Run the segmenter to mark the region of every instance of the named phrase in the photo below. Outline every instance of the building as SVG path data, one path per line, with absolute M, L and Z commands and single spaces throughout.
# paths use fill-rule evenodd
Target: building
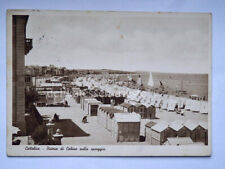
M 179 120 L 175 121 L 169 124 L 169 128 L 173 130 L 171 131 L 170 135 L 167 136 L 170 137 L 186 137 L 190 136 L 188 129 L 184 126 L 182 121 Z
M 146 113 L 144 113 L 144 118 L 147 119 L 155 119 L 156 117 L 156 110 L 155 106 L 151 105 L 147 106 L 146 107 Z
M 107 125 L 107 114 L 106 114 L 108 110 L 112 108 L 112 105 L 110 104 L 101 104 L 103 105 L 99 105 L 98 109 L 97 118 L 98 123 L 104 127 L 105 129 Z
M 155 125 L 151 127 L 151 132 L 149 133 L 151 137 L 151 139 L 149 140 L 151 140 L 150 144 L 151 142 L 151 145 L 162 145 L 167 139 L 168 127 L 168 123 L 166 122 L 160 122 Z
M 135 112 L 136 107 L 133 105 L 129 103 L 125 103 L 125 102 L 121 104 L 120 103 L 121 109 L 125 112 L 129 112 L 132 113 L 130 112 Z
M 193 141 L 195 141 L 195 137 L 196 133 L 197 130 L 195 130 L 198 126 L 198 124 L 197 123 L 192 121 L 193 120 L 189 120 L 185 122 L 184 121 L 184 125 L 188 130 L 187 135 L 185 136 L 190 136 L 191 137 Z
M 151 144 L 152 144 L 152 131 L 151 126 L 152 128 L 155 124 L 156 126 L 156 123 L 152 121 L 148 122 L 145 126 L 145 141 L 146 141 Z
M 195 122 L 188 120 L 190 121 L 186 121 L 184 124 L 189 130 L 190 134 L 189 134 L 193 141 L 196 142 L 202 142 L 206 145 L 208 145 L 208 127 L 206 123 L 204 122 L 195 123 Z
M 136 104 L 135 105 L 135 112 L 141 115 L 141 119 L 142 118 L 148 117 L 146 115 L 147 110 L 145 106 L 142 104 L 138 103 Z
M 106 129 L 110 131 L 112 131 L 113 122 L 115 115 L 115 113 L 123 113 L 121 112 L 123 111 L 116 108 L 113 107 L 109 108 L 106 112 Z
M 13 74 L 13 89 L 12 114 L 12 120 L 13 126 L 19 127 L 22 135 L 25 135 L 26 133 L 25 112 L 25 79 L 24 75 L 25 69 L 25 55 L 29 53 L 29 52 L 32 48 L 32 39 L 27 39 L 26 36 L 26 27 L 29 16 L 27 15 L 13 15 L 12 22 L 12 46 Z
M 135 113 L 115 113 L 112 127 L 112 133 L 111 133 L 114 139 L 118 142 L 139 142 L 140 136 L 140 124 L 141 118 L 139 114 Z
M 85 98 L 82 103 L 83 103 L 83 112 L 86 114 L 88 114 L 89 110 L 89 104 L 87 103 L 92 102 L 90 101 L 101 103 L 99 102 L 94 98 Z
M 101 103 L 100 101 L 94 100 L 89 100 L 91 101 L 87 101 L 88 107 L 88 115 L 93 116 L 97 116 L 98 112 L 98 108 Z

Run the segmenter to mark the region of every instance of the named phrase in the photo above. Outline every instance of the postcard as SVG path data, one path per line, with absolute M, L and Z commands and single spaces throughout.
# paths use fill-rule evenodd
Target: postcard
M 211 138 L 211 104 L 212 94 L 211 90 L 212 68 L 212 15 L 208 13 L 179 13 L 103 11 L 73 11 L 41 10 L 7 10 L 7 152 L 8 156 L 210 156 L 212 147 Z

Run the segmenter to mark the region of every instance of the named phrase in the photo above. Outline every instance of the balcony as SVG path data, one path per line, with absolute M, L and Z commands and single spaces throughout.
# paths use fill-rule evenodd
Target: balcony
M 26 38 L 25 41 L 25 54 L 26 56 L 33 47 L 32 43 L 32 39 L 30 39 Z

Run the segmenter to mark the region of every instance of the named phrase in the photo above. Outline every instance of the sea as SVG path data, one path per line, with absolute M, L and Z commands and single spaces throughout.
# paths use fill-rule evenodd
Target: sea
M 176 94 L 177 91 L 186 91 L 187 93 L 185 97 L 189 97 L 191 95 L 198 95 L 198 96 L 203 98 L 204 97 L 207 101 L 208 97 L 208 87 L 209 87 L 208 83 L 209 79 L 208 74 L 201 74 L 181 73 L 172 73 L 152 72 L 136 72 L 129 75 L 137 82 L 140 77 L 139 75 L 141 75 L 141 79 L 142 83 L 146 88 L 151 88 L 149 89 L 156 88 L 160 88 L 161 84 L 163 85 L 165 90 L 168 91 L 168 94 Z M 119 76 L 120 80 L 126 80 L 129 76 L 126 74 Z
M 200 97 L 205 97 L 205 99 L 208 99 L 208 90 L 209 84 L 208 86 L 209 79 L 208 74 L 199 74 L 179 73 L 166 73 L 156 72 L 152 72 L 150 73 L 144 73 L 142 77 L 141 75 L 143 85 L 148 87 L 159 88 L 161 84 L 163 85 L 165 89 L 168 93 L 173 94 L 177 91 L 186 91 L 188 96 L 193 95 L 197 95 Z M 154 86 L 149 86 L 150 81 L 152 81 L 150 84 Z

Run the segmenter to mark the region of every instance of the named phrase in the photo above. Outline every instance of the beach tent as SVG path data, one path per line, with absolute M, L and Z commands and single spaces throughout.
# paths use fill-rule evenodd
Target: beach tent
M 185 105 L 185 109 L 187 110 L 191 110 L 192 104 L 192 100 L 191 99 L 187 99 Z
M 158 96 L 156 100 L 155 106 L 156 108 L 160 108 L 162 104 L 163 100 L 162 100 L 161 96 Z
M 150 105 L 154 105 L 155 106 L 156 101 L 156 97 L 154 96 L 152 96 L 150 101 Z
M 191 111 L 196 112 L 200 112 L 201 105 L 201 101 L 196 100 L 192 100 L 191 105 Z
M 176 106 L 178 103 L 177 104 L 177 99 L 173 98 L 174 99 L 169 99 L 167 110 L 170 111 L 174 111 Z
M 185 108 L 186 98 L 179 97 L 178 100 L 178 108 L 180 109 L 184 109 Z
M 163 110 L 167 110 L 169 100 L 167 98 L 163 98 L 162 103 L 161 109 Z
M 208 110 L 209 112 L 208 107 L 208 102 L 206 101 L 201 101 L 200 113 L 208 114 Z

